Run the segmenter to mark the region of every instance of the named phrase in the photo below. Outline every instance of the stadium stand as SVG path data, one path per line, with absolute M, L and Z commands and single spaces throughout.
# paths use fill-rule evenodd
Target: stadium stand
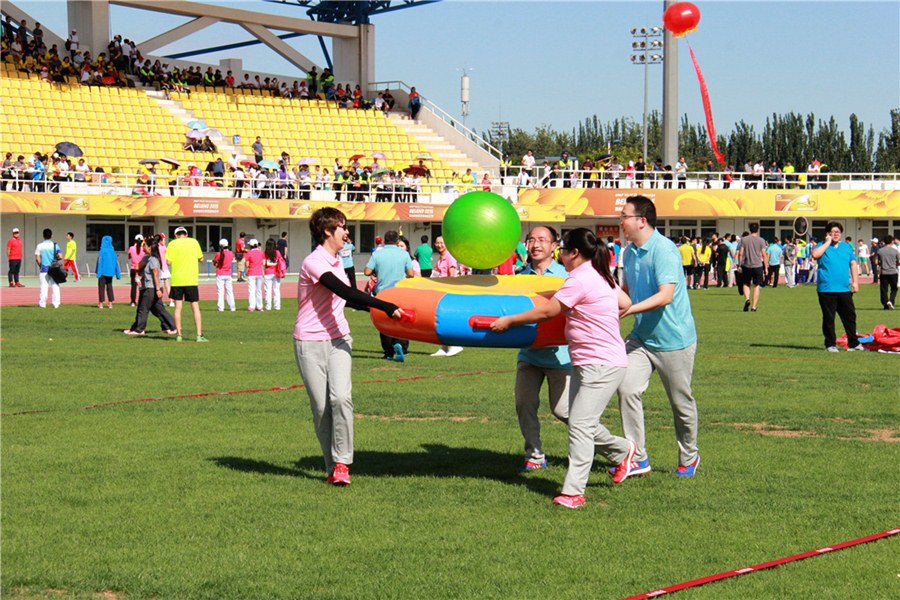
M 17 71 L 11 63 L 3 63 L 3 110 L 0 116 L 0 133 L 5 151 L 30 156 L 36 151 L 50 153 L 58 142 L 69 141 L 79 145 L 90 167 L 102 167 L 107 173 L 140 171 L 139 161 L 148 158 L 172 157 L 184 165 L 194 163 L 201 167 L 220 154 L 196 154 L 183 149 L 188 119 L 203 119 L 210 128 L 219 130 L 223 137 L 216 141 L 224 161 L 230 158 L 232 135 L 240 135 L 242 145 L 235 148 L 241 156 L 253 156 L 250 147 L 256 136 L 261 136 L 266 148 L 266 158 L 277 159 L 283 150 L 288 152 L 294 163 L 301 158 L 313 158 L 319 166 L 331 168 L 336 157 L 342 161 L 355 154 L 364 154 L 363 164 L 370 164 L 373 152 L 383 152 L 389 158 L 378 161 L 384 167 L 397 169 L 416 163 L 416 157 L 423 154 L 435 156 L 428 164 L 434 181 L 442 181 L 451 177 L 451 170 L 442 159 L 395 123 L 394 119 L 372 110 L 339 109 L 333 101 L 292 99 L 264 95 L 258 90 L 234 88 L 218 89 L 200 87 L 192 95 L 173 93 L 173 102 L 154 98 L 140 88 L 84 86 L 77 83 L 53 84 L 41 81 L 37 76 Z M 179 107 L 188 111 L 186 117 L 170 109 Z

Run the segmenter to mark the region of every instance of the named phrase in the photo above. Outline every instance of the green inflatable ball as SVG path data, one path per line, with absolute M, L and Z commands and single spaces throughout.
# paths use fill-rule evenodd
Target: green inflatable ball
M 514 252 L 521 236 L 521 223 L 515 208 L 504 198 L 492 192 L 480 191 L 472 191 L 461 196 L 453 202 L 446 212 L 443 220 L 442 233 L 445 243 L 450 253 L 457 261 L 474 269 L 491 269 L 505 262 Z

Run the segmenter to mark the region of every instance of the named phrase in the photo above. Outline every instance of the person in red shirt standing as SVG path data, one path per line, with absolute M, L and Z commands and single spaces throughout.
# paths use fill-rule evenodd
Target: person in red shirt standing
M 20 231 L 17 227 L 12 230 L 13 237 L 7 242 L 7 252 L 9 267 L 8 273 L 9 287 L 13 288 L 18 287 L 24 287 L 19 281 L 19 276 L 23 254 L 23 243 L 20 237 Z
M 250 250 L 245 253 L 245 258 L 247 266 L 248 298 L 250 312 L 263 310 L 263 298 L 262 294 L 264 275 L 264 268 L 263 264 L 265 256 L 260 247 L 259 241 L 255 239 L 251 239 L 248 243 Z
M 246 233 L 242 231 L 239 235 L 239 237 L 236 242 L 235 251 L 235 258 L 237 261 L 237 271 L 238 277 L 237 282 L 241 282 L 245 281 L 244 275 L 246 271 L 246 262 L 244 258 L 244 255 L 246 251 L 246 241 L 245 239 Z

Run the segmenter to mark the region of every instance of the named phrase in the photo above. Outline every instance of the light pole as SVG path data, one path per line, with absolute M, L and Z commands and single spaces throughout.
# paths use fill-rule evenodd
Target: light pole
M 663 28 L 656 26 L 652 27 L 634 27 L 630 30 L 634 40 L 632 44 L 632 51 L 637 53 L 631 55 L 631 62 L 636 65 L 644 65 L 644 95 L 643 118 L 643 159 L 648 161 L 648 103 L 649 69 L 650 64 L 659 64 L 664 61 L 663 48 L 663 33 Z

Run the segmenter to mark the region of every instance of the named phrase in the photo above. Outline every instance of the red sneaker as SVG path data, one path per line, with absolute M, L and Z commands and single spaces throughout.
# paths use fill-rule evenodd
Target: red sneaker
M 351 481 L 350 478 L 348 465 L 341 463 L 336 463 L 333 473 L 326 478 L 326 482 L 333 485 L 342 485 L 340 486 L 350 485 Z
M 21 288 L 25 287 L 24 285 L 18 282 L 17 281 L 15 287 Z
M 616 484 L 622 483 L 631 473 L 632 465 L 632 460 L 636 451 L 635 443 L 629 440 L 629 449 L 623 461 L 616 466 L 613 476 L 613 483 Z
M 553 498 L 553 503 L 566 508 L 573 509 L 583 506 L 586 501 L 584 495 L 561 495 Z

